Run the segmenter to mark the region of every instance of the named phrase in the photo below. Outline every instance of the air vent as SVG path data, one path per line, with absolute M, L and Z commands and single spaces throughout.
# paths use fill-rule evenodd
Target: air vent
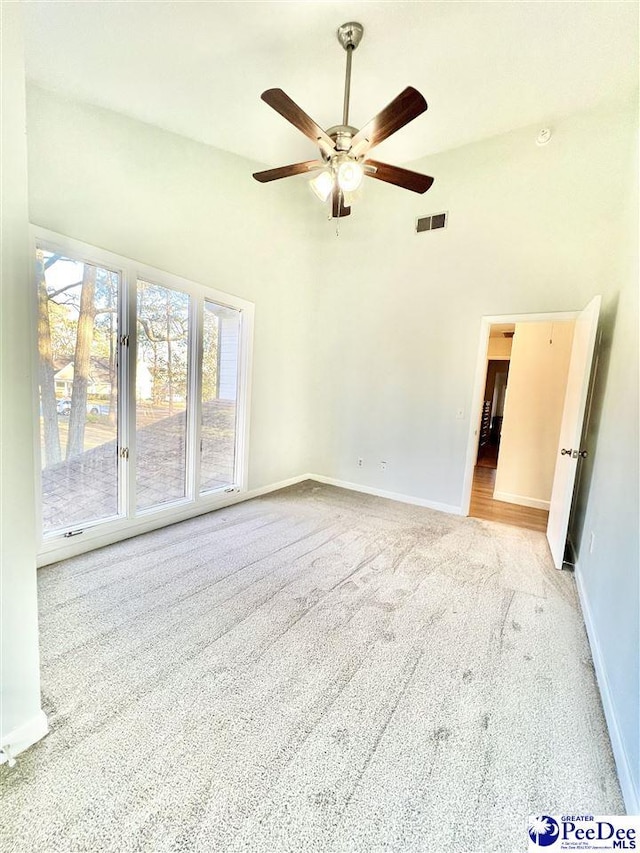
M 445 228 L 447 223 L 448 215 L 446 211 L 428 216 L 418 218 L 416 222 L 416 231 L 417 233 Z

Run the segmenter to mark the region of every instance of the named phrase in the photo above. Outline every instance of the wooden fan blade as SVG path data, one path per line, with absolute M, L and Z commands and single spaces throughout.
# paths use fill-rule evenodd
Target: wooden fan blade
M 335 142 L 282 90 L 277 88 L 264 91 L 261 96 L 262 100 L 316 143 L 320 143 L 326 148 L 335 149 Z
M 344 207 L 344 197 L 340 189 L 336 186 L 333 191 L 332 198 L 332 218 L 341 218 L 350 215 L 351 211 L 350 207 Z
M 364 164 L 365 170 L 365 174 L 373 178 L 396 185 L 414 192 L 421 194 L 427 191 L 433 184 L 434 178 L 409 170 L 380 162 L 375 160 L 367 159 Z M 375 173 L 366 169 L 367 166 L 372 166 L 376 169 Z
M 351 148 L 351 153 L 358 156 L 378 144 L 427 110 L 427 103 L 423 96 L 413 87 L 408 87 L 391 102 L 353 137 Z
M 283 178 L 322 169 L 326 166 L 322 161 L 316 160 L 312 160 L 303 162 L 253 173 L 253 177 L 258 181 L 264 183 Z

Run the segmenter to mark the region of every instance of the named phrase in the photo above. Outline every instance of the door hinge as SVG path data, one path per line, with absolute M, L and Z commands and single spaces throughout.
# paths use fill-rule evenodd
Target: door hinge
M 129 345 L 129 336 L 128 334 L 124 334 L 120 336 L 120 342 L 121 346 L 125 346 L 128 347 Z
M 129 458 L 129 448 L 125 447 L 121 447 L 119 452 L 120 458 L 128 460 Z

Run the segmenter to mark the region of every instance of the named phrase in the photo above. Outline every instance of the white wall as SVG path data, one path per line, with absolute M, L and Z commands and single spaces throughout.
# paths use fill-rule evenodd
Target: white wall
M 28 87 L 27 112 L 31 222 L 256 303 L 250 445 L 249 489 L 271 484 L 308 470 L 308 430 L 309 298 L 310 248 L 303 217 L 296 215 L 299 195 L 283 183 L 263 187 L 250 177 L 257 164 L 102 109 L 65 100 L 37 87 Z
M 28 253 L 27 174 L 25 131 L 24 72 L 22 53 L 21 10 L 18 4 L 1 4 L 2 46 L 2 228 L 1 275 L 0 406 L 1 490 L 0 494 L 1 576 L 1 636 L 0 745 L 15 754 L 46 733 L 46 719 L 41 712 L 37 615 L 35 506 L 34 501 L 33 421 L 30 372 L 32 328 L 27 295 L 31 270 Z
M 616 250 L 616 262 L 610 278 L 620 288 L 619 297 L 610 303 L 602 319 L 602 340 L 588 430 L 582 444 L 591 450 L 581 473 L 577 507 L 572 524 L 572 536 L 577 552 L 576 571 L 605 709 L 628 810 L 640 815 L 640 669 L 638 657 L 640 647 L 639 602 L 640 561 L 638 523 L 640 516 L 639 426 L 638 255 L 638 133 L 629 142 L 627 158 L 632 163 L 621 206 L 626 215 Z
M 548 510 L 554 476 L 574 326 L 574 322 L 533 322 L 517 324 L 513 343 L 494 493 L 494 499 Z

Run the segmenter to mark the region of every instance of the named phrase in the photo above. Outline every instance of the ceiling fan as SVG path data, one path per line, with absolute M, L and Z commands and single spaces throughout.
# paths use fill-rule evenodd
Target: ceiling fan
M 338 28 L 337 37 L 347 54 L 346 72 L 342 123 L 323 131 L 281 88 L 267 89 L 261 96 L 262 100 L 296 127 L 319 146 L 321 158 L 253 173 L 253 178 L 263 183 L 304 173 L 319 172 L 310 183 L 312 189 L 323 202 L 332 197 L 332 218 L 349 216 L 351 194 L 357 190 L 365 175 L 419 193 L 425 193 L 433 183 L 433 178 L 419 173 L 371 159 L 367 156 L 371 149 L 427 110 L 427 101 L 414 87 L 408 87 L 360 130 L 348 124 L 352 55 L 362 39 L 364 28 L 359 22 L 348 22 Z

